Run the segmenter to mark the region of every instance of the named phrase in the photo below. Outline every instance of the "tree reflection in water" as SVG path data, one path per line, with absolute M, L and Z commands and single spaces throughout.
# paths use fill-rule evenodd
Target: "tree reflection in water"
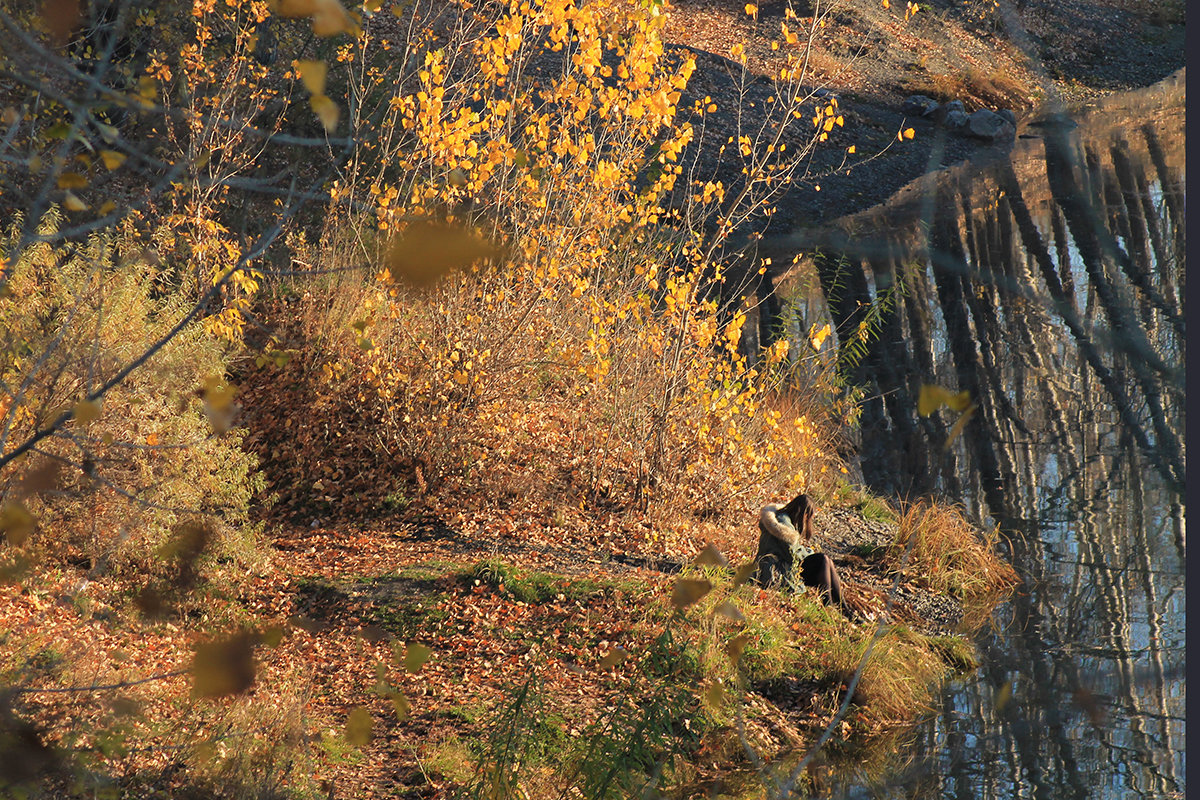
M 842 795 L 964 798 L 1181 797 L 1184 790 L 1184 384 L 1185 322 L 1184 86 L 1182 73 L 1150 89 L 1111 99 L 1073 119 L 1053 118 L 1028 126 L 1007 160 L 965 165 L 926 177 L 882 207 L 840 221 L 834 230 L 800 232 L 768 243 L 759 252 L 822 248 L 813 259 L 830 315 L 842 333 L 855 329 L 867 304 L 895 285 L 901 291 L 870 351 L 847 378 L 867 388 L 861 429 L 862 477 L 874 490 L 904 496 L 933 493 L 961 501 L 979 518 L 1000 525 L 1024 584 L 982 644 L 986 664 L 970 681 L 947 688 L 937 715 L 917 732 L 911 764 L 880 786 L 845 785 Z M 969 391 L 980 407 L 954 442 L 945 447 L 952 418 L 917 416 L 916 397 L 923 382 Z M 776 291 L 786 299 L 790 275 L 773 275 Z

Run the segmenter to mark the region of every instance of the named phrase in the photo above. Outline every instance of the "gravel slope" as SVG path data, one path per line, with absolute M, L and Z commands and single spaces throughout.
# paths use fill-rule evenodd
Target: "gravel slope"
M 705 117 L 706 130 L 698 160 L 703 176 L 714 175 L 730 185 L 737 183 L 742 163 L 717 152 L 731 137 L 756 131 L 773 90 L 770 77 L 785 63 L 789 45 L 771 48 L 780 38 L 780 22 L 788 22 L 793 31 L 803 31 L 815 10 L 826 22 L 814 38 L 807 79 L 813 90 L 836 94 L 846 123 L 813 153 L 803 179 L 782 197 L 768 230 L 778 234 L 798 225 L 811 226 L 876 205 L 926 171 L 1006 150 L 1013 140 L 992 143 L 957 135 L 946 135 L 930 121 L 906 116 L 900 110 L 904 97 L 917 92 L 961 99 L 969 112 L 978 108 L 1013 110 L 1020 124 L 1044 102 L 1081 103 L 1113 91 L 1149 86 L 1185 65 L 1183 0 L 1148 3 L 1135 0 L 1019 0 L 996 9 L 981 0 L 936 0 L 917 4 L 920 10 L 906 21 L 903 2 L 892 0 L 885 9 L 879 0 L 839 0 L 823 3 L 791 0 L 797 19 L 787 20 L 785 0 L 762 1 L 752 19 L 743 0 L 676 0 L 668 11 L 668 39 L 677 47 L 697 55 L 697 69 L 680 108 L 711 96 L 723 112 Z M 746 72 L 730 57 L 732 46 L 745 42 Z M 801 125 L 788 143 L 797 151 L 809 132 Z M 911 126 L 915 139 L 897 142 L 896 133 Z

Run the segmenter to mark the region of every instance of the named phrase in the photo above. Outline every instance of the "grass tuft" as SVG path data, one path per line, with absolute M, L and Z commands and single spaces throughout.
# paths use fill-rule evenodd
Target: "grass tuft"
M 956 507 L 939 505 L 922 500 L 903 506 L 895 541 L 890 546 L 884 561 L 897 570 L 908 550 L 906 573 L 915 582 L 936 591 L 950 594 L 962 600 L 970 617 L 971 609 L 1009 590 L 1018 583 L 1018 578 L 1013 568 L 998 556 L 995 549 L 997 533 L 983 534 Z

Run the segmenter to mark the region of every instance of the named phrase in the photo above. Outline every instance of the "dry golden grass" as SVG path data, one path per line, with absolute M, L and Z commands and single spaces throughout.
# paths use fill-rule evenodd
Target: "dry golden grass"
M 981 108 L 995 109 L 1006 108 L 1017 110 L 1028 108 L 1032 101 L 1030 91 L 1002 72 L 985 73 L 976 69 L 968 69 L 957 73 L 929 73 L 907 79 L 903 85 L 906 92 L 912 94 L 923 94 L 941 102 L 960 99 L 969 111 Z
M 1015 571 L 996 554 L 997 532 L 982 533 L 956 507 L 939 505 L 922 500 L 902 506 L 897 536 L 884 559 L 895 569 L 903 567 L 906 574 L 918 583 L 936 591 L 949 593 L 961 599 L 968 609 L 986 599 L 1010 590 L 1019 581 Z

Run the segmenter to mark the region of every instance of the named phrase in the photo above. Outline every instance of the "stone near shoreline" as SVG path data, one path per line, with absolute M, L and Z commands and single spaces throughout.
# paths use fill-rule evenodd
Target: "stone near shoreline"
M 980 109 L 969 116 L 967 128 L 967 132 L 973 137 L 992 141 L 1010 138 L 1015 134 L 1015 124 L 999 113 L 983 109 Z
M 1016 116 L 1011 110 L 1003 109 L 996 111 L 981 109 L 968 115 L 962 100 L 952 100 L 942 104 L 925 95 L 911 95 L 901 104 L 901 112 L 908 115 L 931 119 L 945 129 L 987 141 L 995 141 L 1009 139 L 1015 135 L 1016 127 Z
M 969 118 L 965 111 L 961 110 L 952 110 L 947 112 L 942 122 L 942 126 L 952 131 L 960 131 L 968 126 L 969 122 Z

